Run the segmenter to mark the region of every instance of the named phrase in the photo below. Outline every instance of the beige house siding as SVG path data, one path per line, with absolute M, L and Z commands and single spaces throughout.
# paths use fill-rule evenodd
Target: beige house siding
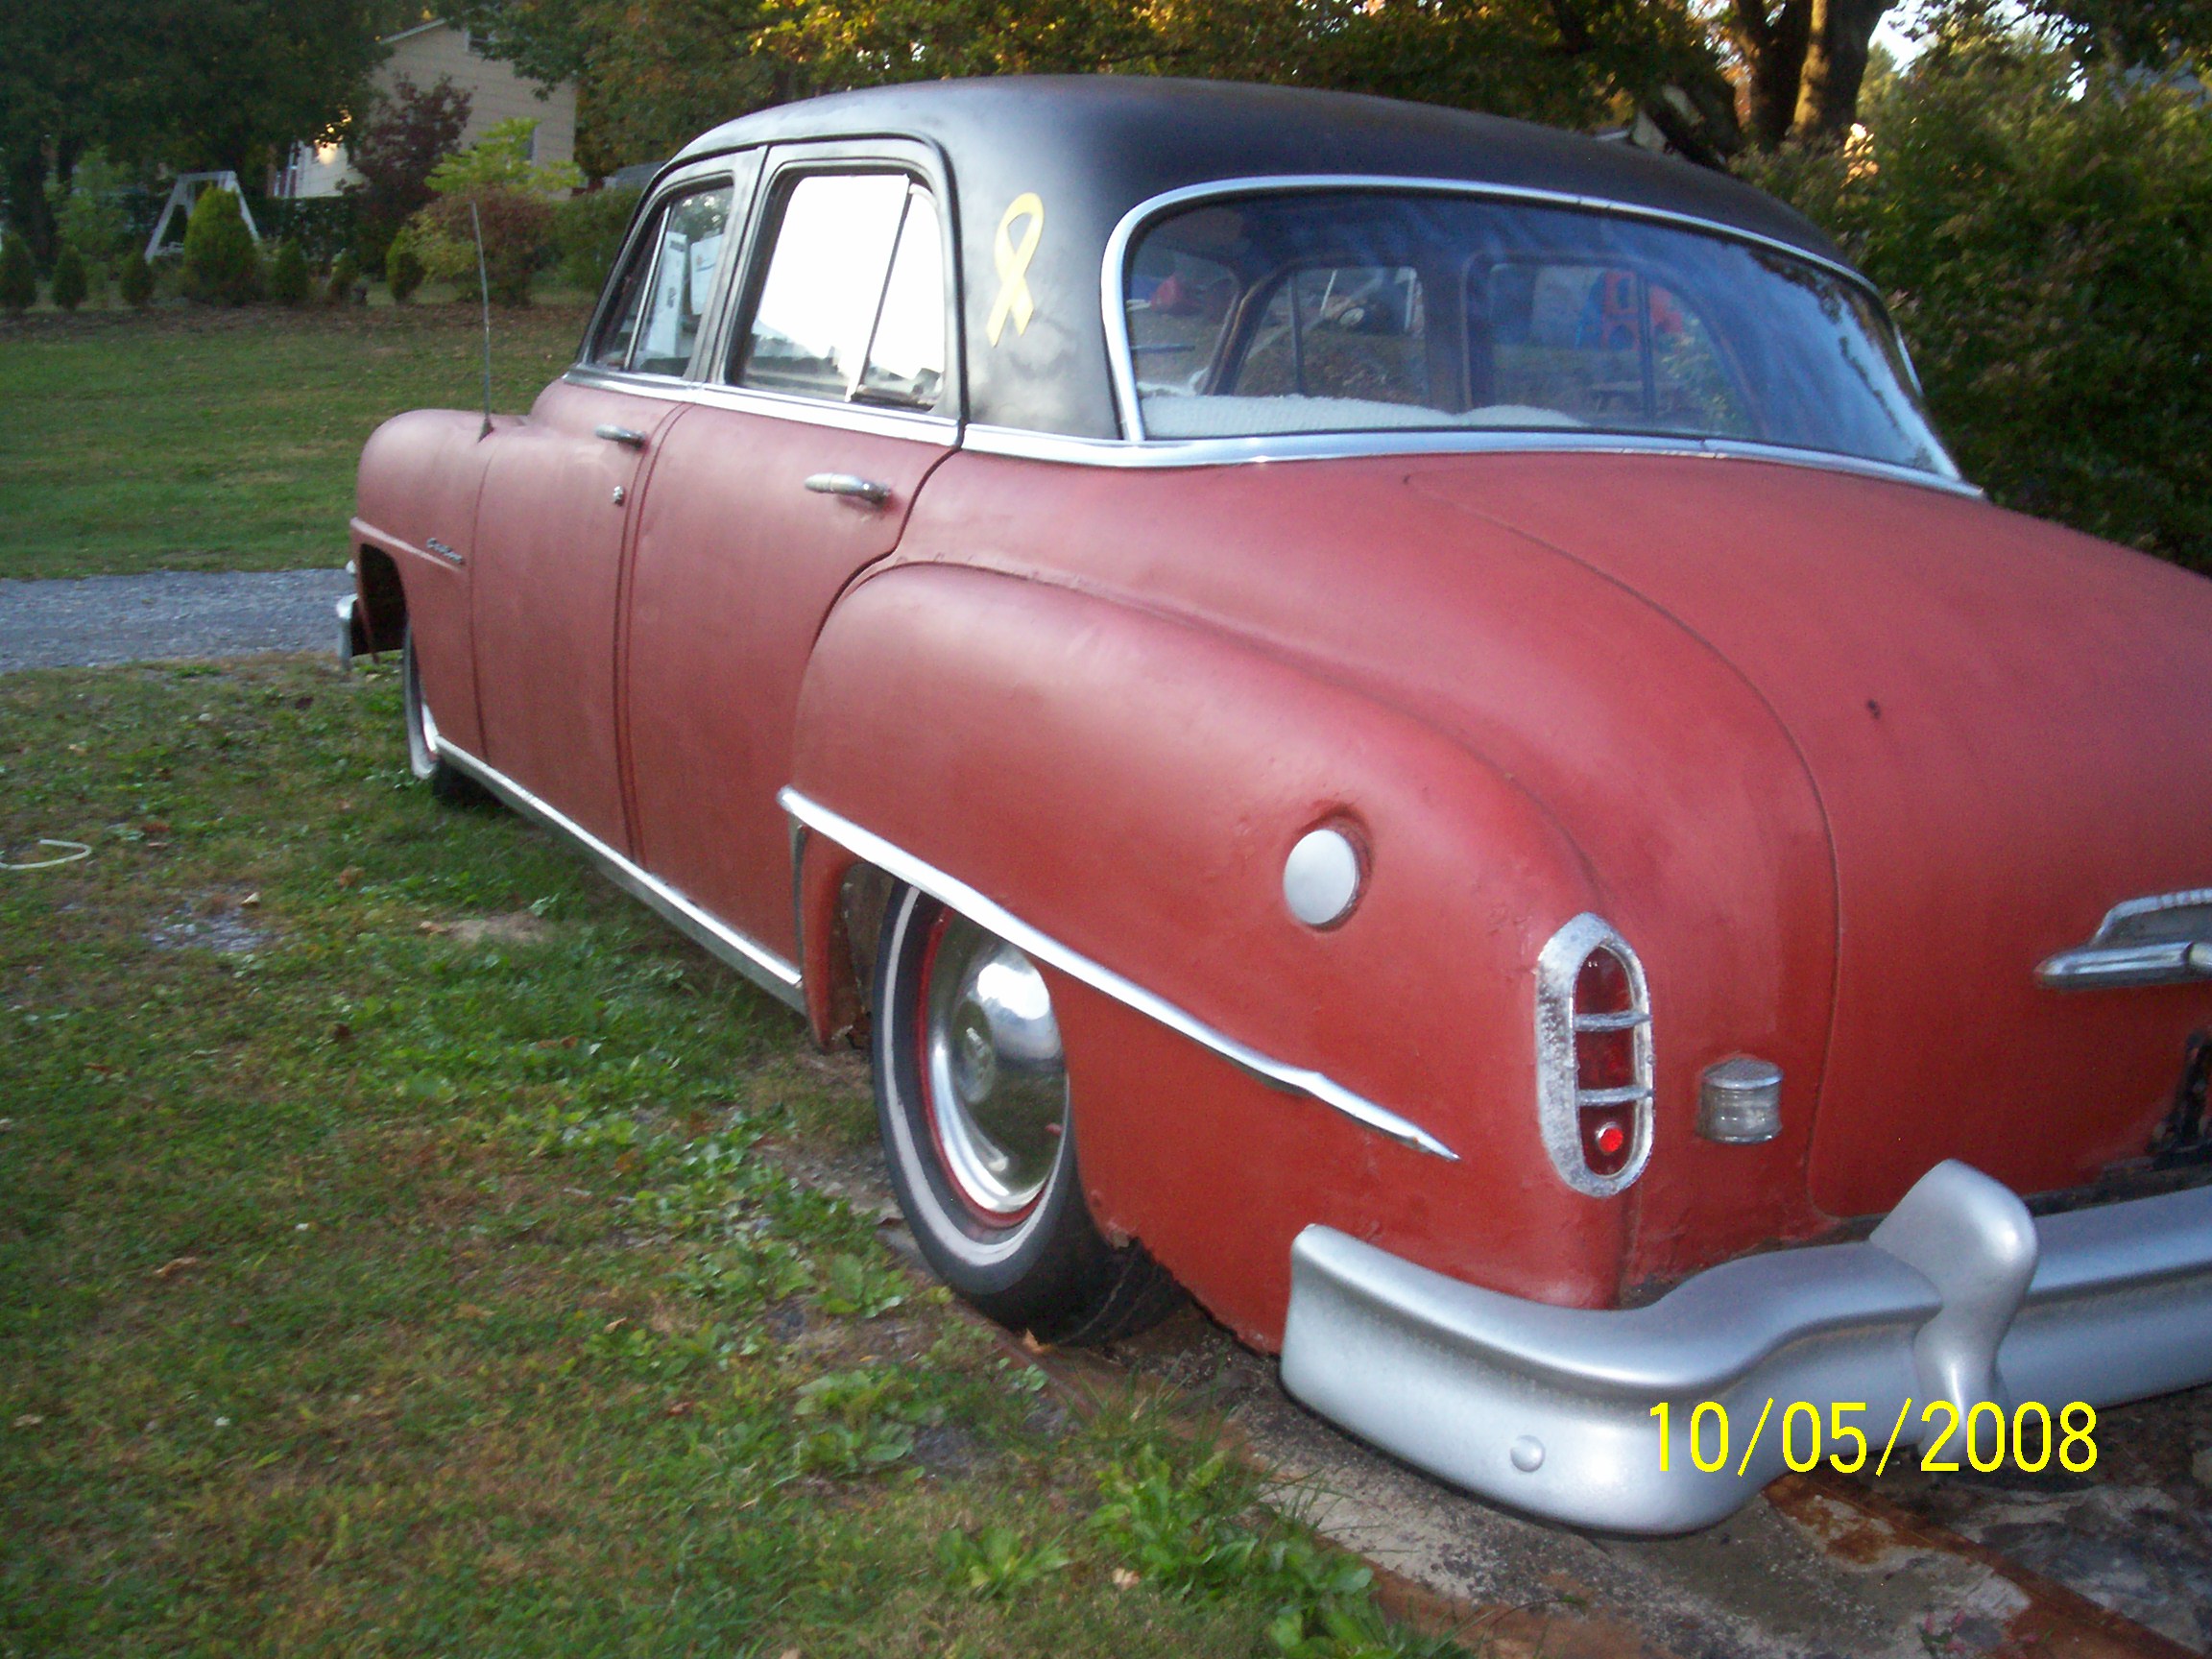
M 477 141 L 494 124 L 520 116 L 537 122 L 533 160 L 549 164 L 574 161 L 577 96 L 572 83 L 547 89 L 517 74 L 510 65 L 473 52 L 466 31 L 442 22 L 422 25 L 388 38 L 389 56 L 372 77 L 377 91 L 387 93 L 402 78 L 424 91 L 445 77 L 470 97 L 469 114 L 461 140 L 464 147 Z M 272 192 L 279 196 L 324 196 L 335 193 L 343 182 L 359 180 L 343 146 L 297 146 L 289 166 L 276 172 Z

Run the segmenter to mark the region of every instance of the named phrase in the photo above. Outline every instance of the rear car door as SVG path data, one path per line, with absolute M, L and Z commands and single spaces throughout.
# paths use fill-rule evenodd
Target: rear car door
M 950 199 L 933 151 L 888 141 L 780 148 L 770 157 L 719 377 L 663 441 L 637 524 L 624 656 L 625 708 L 641 863 L 671 886 L 774 953 L 796 954 L 789 833 L 776 795 L 788 779 L 799 688 L 812 644 L 832 603 L 856 573 L 894 549 L 921 483 L 958 441 Z
M 684 412 L 682 397 L 730 260 L 725 258 L 751 190 L 752 164 L 722 157 L 667 182 L 634 228 L 577 365 L 541 396 L 526 421 L 501 426 L 483 441 L 491 450 L 477 516 L 473 613 L 486 760 L 610 848 L 628 854 L 634 846 L 622 795 L 617 740 L 615 647 L 622 565 L 642 484 L 660 445 Z

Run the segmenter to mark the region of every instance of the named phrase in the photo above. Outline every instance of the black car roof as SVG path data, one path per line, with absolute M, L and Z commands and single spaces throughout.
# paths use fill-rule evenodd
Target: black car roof
M 842 93 L 778 107 L 726 123 L 691 141 L 670 165 L 757 144 L 898 136 L 933 145 L 947 161 L 961 249 L 970 416 L 987 423 L 1087 437 L 1117 436 L 1100 299 L 1101 265 L 1112 231 L 1133 207 L 1167 190 L 1238 178 L 1334 175 L 1438 180 L 1560 194 L 1699 220 L 1836 261 L 1835 246 L 1806 219 L 1768 196 L 1712 171 L 1634 149 L 1503 118 L 1366 96 L 1241 84 L 1127 76 L 1069 76 L 927 82 Z M 1022 272 L 1035 308 L 1027 327 L 986 345 L 988 322 L 1001 286 L 995 247 L 1002 218 L 1018 198 L 1034 195 L 1044 209 L 1044 226 Z

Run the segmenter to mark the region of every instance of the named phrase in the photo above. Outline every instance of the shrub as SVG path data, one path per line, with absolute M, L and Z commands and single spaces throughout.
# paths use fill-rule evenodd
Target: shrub
M 36 269 L 27 240 L 20 233 L 8 236 L 0 251 L 0 308 L 5 308 L 10 314 L 18 316 L 36 302 L 37 290 Z
M 406 303 L 427 276 L 424 267 L 409 239 L 401 239 L 395 242 L 387 253 L 384 264 L 385 274 L 395 303 Z
M 277 245 L 270 262 L 268 279 L 269 296 L 280 304 L 296 306 L 304 302 L 311 287 L 311 278 L 303 252 L 296 241 L 286 240 Z
M 481 223 L 484 269 L 493 301 L 505 305 L 528 305 L 532 279 L 550 244 L 554 208 L 541 197 L 505 185 L 481 185 L 440 197 L 409 222 L 407 245 L 430 275 L 455 282 L 464 298 L 474 299 L 478 293 L 477 218 Z
M 136 250 L 124 254 L 121 265 L 119 286 L 122 299 L 132 307 L 144 308 L 154 296 L 155 278 L 153 269 Z
M 183 290 L 187 298 L 204 302 L 238 305 L 258 298 L 262 284 L 261 258 L 245 223 L 237 195 L 226 189 L 209 188 L 202 192 L 189 216 L 183 246 Z
M 560 260 L 560 275 L 564 282 L 595 293 L 604 286 L 641 192 L 634 188 L 611 188 L 577 196 L 555 206 L 552 236 Z
M 360 280 L 359 265 L 350 251 L 341 252 L 332 264 L 325 296 L 330 304 L 342 306 L 351 302 L 355 288 Z
M 50 297 L 58 308 L 72 313 L 82 305 L 87 296 L 88 284 L 84 259 L 75 247 L 64 246 L 58 256 L 51 280 Z
M 1830 228 L 1885 291 L 1912 348 L 1934 413 L 1966 473 L 2003 503 L 2212 572 L 2212 358 L 2202 333 L 2212 311 L 2212 112 L 2176 91 L 2078 71 L 2071 58 L 2026 38 L 1938 42 L 1864 110 L 1871 149 L 1863 156 L 1793 158 L 1768 167 L 1765 180 Z

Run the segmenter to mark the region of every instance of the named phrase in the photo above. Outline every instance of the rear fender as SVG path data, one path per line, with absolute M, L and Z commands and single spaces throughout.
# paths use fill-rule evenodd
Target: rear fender
M 1069 589 L 959 566 L 907 564 L 864 580 L 832 613 L 811 661 L 800 703 L 792 804 L 814 821 L 800 861 L 799 902 L 813 1021 L 824 1035 L 852 1011 L 836 999 L 854 945 L 840 925 L 848 875 L 874 838 L 1082 958 L 1282 1066 L 1310 1070 L 1428 1132 L 1456 1158 L 1409 1147 L 1310 1094 L 1282 1091 L 1062 965 L 1044 958 L 1069 1058 L 1074 1118 L 1092 1213 L 1112 1237 L 1140 1238 L 1215 1312 L 1258 1343 L 1279 1341 L 1294 1236 L 1318 1221 L 1459 1278 L 1547 1302 L 1604 1306 L 1618 1292 L 1624 1206 L 1569 1191 L 1552 1172 L 1537 1131 L 1532 964 L 1551 932 L 1594 902 L 1579 853 L 1523 791 L 1431 727 L 1220 635 Z M 1345 922 L 1318 930 L 1295 920 L 1282 896 L 1283 861 L 1301 835 L 1323 824 L 1340 827 L 1366 852 L 1362 896 Z

